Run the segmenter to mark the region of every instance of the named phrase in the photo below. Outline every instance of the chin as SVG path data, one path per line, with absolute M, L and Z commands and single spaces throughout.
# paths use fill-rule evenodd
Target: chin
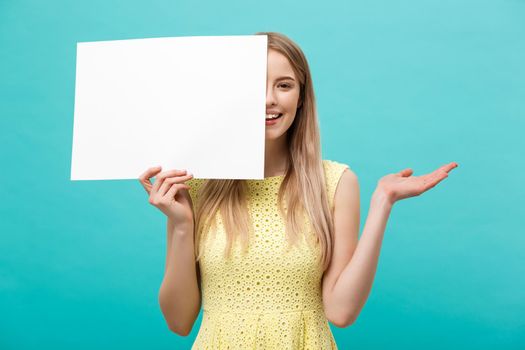
M 266 130 L 265 139 L 268 140 L 276 140 L 280 138 L 285 134 L 281 132 L 276 130 L 270 130 L 272 131 Z
M 265 130 L 266 140 L 276 140 L 286 136 L 287 131 L 290 127 L 292 123 L 288 120 L 286 119 L 282 119 L 280 125 L 277 125 L 277 127 L 273 126 L 265 126 Z

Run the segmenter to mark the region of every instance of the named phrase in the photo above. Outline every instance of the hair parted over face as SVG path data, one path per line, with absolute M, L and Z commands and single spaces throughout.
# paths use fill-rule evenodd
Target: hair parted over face
M 280 121 L 274 125 L 266 125 L 266 140 L 271 140 L 286 136 L 287 151 L 289 158 L 287 169 L 279 189 L 278 198 L 279 211 L 285 220 L 285 233 L 290 244 L 296 244 L 301 237 L 313 238 L 319 249 L 319 258 L 324 270 L 328 267 L 333 252 L 333 215 L 329 204 L 321 152 L 320 136 L 313 85 L 308 63 L 302 51 L 297 44 L 283 34 L 272 32 L 259 32 L 254 35 L 266 35 L 268 39 L 268 58 L 266 112 L 272 114 L 284 113 Z M 221 215 L 224 232 L 226 236 L 225 255 L 230 252 L 234 243 L 238 238 L 246 253 L 250 239 L 254 236 L 254 226 L 247 209 L 246 187 L 245 180 L 231 179 L 207 179 L 196 194 L 195 217 L 195 254 L 197 262 L 202 256 L 201 243 L 209 237 L 209 232 L 217 232 L 217 215 Z

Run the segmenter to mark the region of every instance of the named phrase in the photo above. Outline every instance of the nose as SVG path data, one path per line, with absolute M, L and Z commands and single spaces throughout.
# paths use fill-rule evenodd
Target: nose
M 275 95 L 272 87 L 267 84 L 266 99 L 266 105 L 268 106 L 275 105 L 276 103 Z

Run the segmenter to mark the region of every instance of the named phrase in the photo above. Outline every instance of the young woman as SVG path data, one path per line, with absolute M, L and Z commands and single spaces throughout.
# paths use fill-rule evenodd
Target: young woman
M 386 224 L 394 203 L 402 199 L 420 195 L 444 179 L 457 164 L 453 162 L 423 176 L 413 176 L 410 168 L 380 178 L 373 194 L 367 219 L 361 237 L 358 242 L 360 211 L 358 178 L 346 164 L 322 159 L 319 130 L 313 86 L 308 63 L 301 49 L 285 35 L 271 32 L 258 34 L 268 36 L 266 114 L 265 178 L 261 180 L 196 179 L 184 170 L 161 171 L 160 167 L 147 169 L 139 179 L 149 195 L 149 202 L 167 215 L 167 251 L 165 273 L 159 293 L 160 306 L 169 328 L 179 335 L 188 335 L 200 311 L 202 295 L 203 320 L 192 349 L 337 349 L 328 321 L 339 327 L 347 327 L 355 321 L 366 301 L 373 283 Z M 155 175 L 154 185 L 149 181 Z

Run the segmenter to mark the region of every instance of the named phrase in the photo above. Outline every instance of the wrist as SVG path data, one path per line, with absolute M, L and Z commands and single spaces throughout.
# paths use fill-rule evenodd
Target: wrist
M 193 237 L 194 231 L 194 226 L 193 224 L 189 224 L 187 225 L 175 225 L 172 232 L 177 236 L 182 237 Z
M 383 208 L 389 211 L 391 210 L 395 202 L 396 201 L 393 201 L 391 196 L 380 188 L 376 188 L 372 196 L 371 203 L 374 206 Z

